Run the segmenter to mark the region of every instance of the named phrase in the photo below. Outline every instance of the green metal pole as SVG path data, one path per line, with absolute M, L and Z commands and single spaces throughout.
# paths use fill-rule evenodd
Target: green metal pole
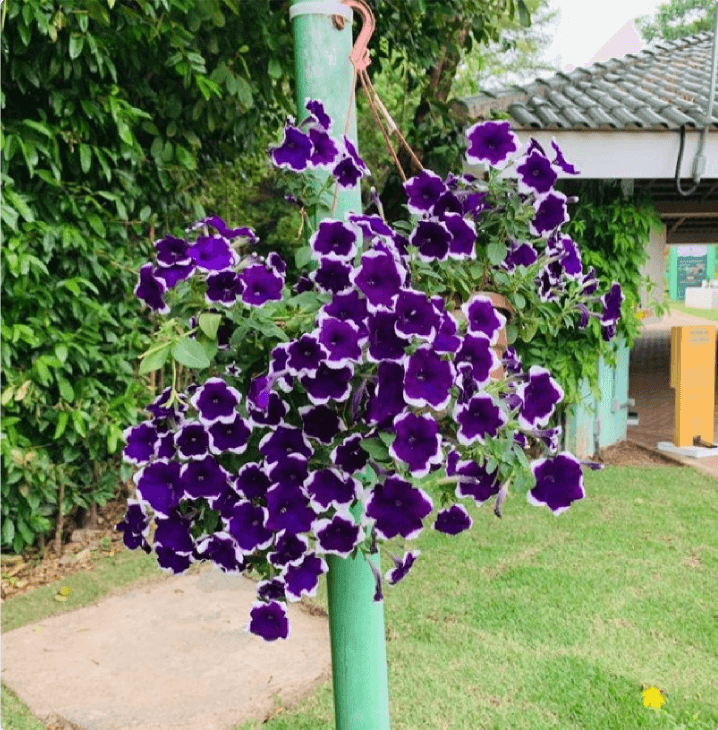
M 354 560 L 329 556 L 327 578 L 329 619 L 336 730 L 389 730 L 388 688 L 383 603 L 374 603 L 375 582 L 372 571 L 365 558 L 360 553 Z M 356 111 L 353 96 L 353 68 L 349 58 L 352 47 L 352 26 L 350 9 L 335 2 L 314 2 L 310 0 L 294 0 L 292 8 L 295 56 L 297 108 L 299 121 L 307 115 L 304 105 L 307 97 L 321 100 L 333 121 L 332 136 L 339 138 L 344 132 L 356 144 Z M 361 199 L 358 185 L 354 190 L 339 191 L 334 202 L 333 190 L 324 209 L 319 211 L 319 218 L 329 215 L 331 203 L 335 202 L 332 218 L 343 219 L 346 212 L 361 212 Z M 332 16 L 338 11 L 348 16 L 341 30 Z M 359 521 L 361 508 L 357 505 L 351 512 Z M 369 559 L 380 570 L 378 553 Z M 326 174 L 317 178 L 317 186 L 326 178 Z

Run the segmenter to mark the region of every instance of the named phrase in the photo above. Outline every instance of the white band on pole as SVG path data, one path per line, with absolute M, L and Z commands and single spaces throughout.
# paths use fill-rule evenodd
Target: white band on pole
M 297 16 L 310 14 L 315 15 L 336 15 L 343 16 L 347 21 L 352 21 L 353 13 L 351 8 L 339 2 L 329 1 L 325 2 L 305 2 L 292 5 L 289 10 L 289 15 L 290 21 Z

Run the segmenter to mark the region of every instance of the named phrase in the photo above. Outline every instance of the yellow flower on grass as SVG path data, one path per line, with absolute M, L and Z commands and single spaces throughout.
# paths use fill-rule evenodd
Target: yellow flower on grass
M 661 692 L 658 688 L 652 686 L 644 690 L 642 694 L 644 706 L 654 708 L 660 710 L 661 707 L 666 701 Z

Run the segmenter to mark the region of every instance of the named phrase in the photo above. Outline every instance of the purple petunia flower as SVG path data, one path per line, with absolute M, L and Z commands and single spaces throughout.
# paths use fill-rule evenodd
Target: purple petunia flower
M 461 260 L 475 258 L 476 253 L 475 248 L 475 244 L 477 237 L 475 225 L 472 221 L 467 220 L 461 215 L 451 213 L 444 216 L 443 221 L 444 224 L 451 234 L 451 239 L 448 254 L 449 258 Z
M 277 534 L 273 550 L 268 554 L 267 559 L 273 566 L 281 568 L 290 565 L 300 563 L 308 547 L 308 541 L 306 537 L 290 533 L 284 530 Z
M 516 167 L 516 172 L 518 173 L 519 187 L 520 192 L 541 194 L 548 193 L 552 188 L 558 177 L 549 160 L 536 149 L 527 154 L 521 164 Z
M 571 164 L 566 161 L 561 150 L 556 141 L 552 139 L 551 141 L 551 145 L 556 155 L 553 164 L 568 174 L 576 175 L 581 173 Z
M 370 400 L 367 410 L 366 420 L 370 423 L 381 424 L 385 421 L 403 413 L 407 405 L 404 395 L 404 386 L 405 370 L 402 363 L 387 361 L 381 361 L 378 367 L 376 393 Z
M 405 352 L 404 348 L 409 344 L 409 340 L 398 335 L 396 331 L 398 319 L 396 314 L 387 312 L 378 312 L 368 317 L 369 340 L 368 357 L 370 361 L 379 362 L 390 360 L 397 361 L 403 359 Z
M 522 400 L 518 419 L 521 427 L 527 429 L 535 429 L 546 425 L 556 406 L 562 399 L 564 394 L 562 389 L 547 369 L 537 366 L 532 366 L 529 370 L 529 380 L 517 386 L 516 393 Z
M 433 339 L 439 323 L 439 314 L 436 310 L 434 304 L 428 296 L 422 292 L 409 289 L 401 289 L 396 300 L 395 311 L 397 316 L 396 331 L 399 336 L 409 337 L 414 336 L 427 340 Z
M 194 546 L 191 531 L 191 520 L 175 511 L 168 517 L 155 516 L 156 529 L 154 536 L 154 545 L 156 553 L 159 547 L 173 553 L 188 556 L 193 552 Z
M 445 311 L 441 311 L 440 322 L 437 332 L 433 341 L 433 347 L 436 352 L 446 353 L 450 352 L 454 353 L 461 347 L 461 339 L 457 336 L 458 328 L 456 321 L 451 314 Z M 441 307 L 443 308 L 443 302 L 440 298 L 434 297 L 435 305 L 438 298 Z
M 249 501 L 242 501 L 235 505 L 227 522 L 227 532 L 233 536 L 244 553 L 249 554 L 256 549 L 263 549 L 269 546 L 273 539 L 273 533 L 267 527 L 268 513 L 266 507 L 256 506 Z
M 503 425 L 507 422 L 508 418 L 494 401 L 491 395 L 484 393 L 479 393 L 471 398 L 467 403 L 456 407 L 454 417 L 459 425 L 457 432 L 457 438 L 462 445 L 467 446 L 477 442 L 484 444 L 486 436 L 495 437 Z
M 286 612 L 286 607 L 278 601 L 267 603 L 259 601 L 252 604 L 250 612 L 251 618 L 247 628 L 248 632 L 258 636 L 268 642 L 274 641 L 280 638 L 287 639 L 289 635 L 289 624 Z
M 212 424 L 208 429 L 210 437 L 210 451 L 215 454 L 226 453 L 242 454 L 246 450 L 252 431 L 251 426 L 236 413 L 233 421 L 226 422 L 219 420 Z
M 361 443 L 363 438 L 359 433 L 348 437 L 331 452 L 330 459 L 333 464 L 346 474 L 351 475 L 363 469 L 368 462 L 369 456 L 365 450 L 361 448 Z
M 304 486 L 310 498 L 310 506 L 319 514 L 327 510 L 332 506 L 336 508 L 349 507 L 357 496 L 357 482 L 351 477 L 342 476 L 337 469 L 325 468 L 311 473 Z
M 528 243 L 517 244 L 516 242 L 512 242 L 508 249 L 507 255 L 501 265 L 508 271 L 512 272 L 518 266 L 528 267 L 535 263 L 538 259 L 538 254 L 534 247 Z
M 472 164 L 479 164 L 485 160 L 495 167 L 503 165 L 513 153 L 517 151 L 519 147 L 518 138 L 512 130 L 509 121 L 486 121 L 476 123 L 468 129 L 466 133 L 469 143 L 466 155 L 467 163 Z
M 331 172 L 337 182 L 338 187 L 342 189 L 347 189 L 355 187 L 363 175 L 361 168 L 356 163 L 352 156 L 346 155 L 335 165 Z
M 328 571 L 328 566 L 325 560 L 314 553 L 306 554 L 300 563 L 288 566 L 284 571 L 282 575 L 286 588 L 286 597 L 291 601 L 298 601 L 305 595 L 310 597 L 316 595 L 320 575 Z
M 280 168 L 290 169 L 296 172 L 301 172 L 307 169 L 309 165 L 309 160 L 312 153 L 313 146 L 310 137 L 299 129 L 291 124 L 287 124 L 284 130 L 282 143 L 271 151 L 271 156 L 273 161 L 276 166 Z
M 217 216 L 212 216 L 200 220 L 191 225 L 187 230 L 192 231 L 207 226 L 213 228 L 220 236 L 229 240 L 239 237 L 249 238 L 250 243 L 256 243 L 259 239 L 251 228 L 247 227 L 228 228 L 223 219 Z
M 601 302 L 604 308 L 603 314 L 601 318 L 601 323 L 604 327 L 608 327 L 617 323 L 621 316 L 621 306 L 625 296 L 621 289 L 620 284 L 613 282 L 611 287 L 607 293 L 601 298 Z
M 305 120 L 312 124 L 316 124 L 321 129 L 327 132 L 331 131 L 332 122 L 331 117 L 327 114 L 323 103 L 319 100 L 314 100 L 307 98 L 305 101 L 305 107 L 311 116 Z
M 207 278 L 207 286 L 205 298 L 208 304 L 219 304 L 226 307 L 230 307 L 234 305 L 241 294 L 243 290 L 243 283 L 235 271 L 228 270 L 209 275 Z
M 438 411 L 446 407 L 451 399 L 451 388 L 454 383 L 456 375 L 455 368 L 450 361 L 444 360 L 428 346 L 421 346 L 413 354 L 407 357 L 405 362 L 406 372 L 404 380 L 404 396 L 407 403 L 418 408 L 428 406 Z
M 226 423 L 234 421 L 237 406 L 242 398 L 238 390 L 228 385 L 221 378 L 213 377 L 206 380 L 189 401 L 197 409 L 201 423 L 211 424 L 219 420 Z
M 207 271 L 220 271 L 231 268 L 237 265 L 238 261 L 238 257 L 235 251 L 230 247 L 229 243 L 225 238 L 218 236 L 199 236 L 196 242 L 186 251 L 198 268 Z
M 498 357 L 492 348 L 489 340 L 486 336 L 466 334 L 462 340 L 461 345 L 455 355 L 454 362 L 457 367 L 462 363 L 468 363 L 471 367 L 471 373 L 476 388 L 482 388 L 490 381 L 490 375 L 500 364 Z
M 440 261 L 445 261 L 448 257 L 452 236 L 444 222 L 423 220 L 419 222 L 409 237 L 409 243 L 417 247 L 419 258 L 425 262 Z
M 268 513 L 267 528 L 274 532 L 285 530 L 293 534 L 309 532 L 316 515 L 309 505 L 309 500 L 305 495 L 302 489 L 298 486 L 278 484 L 269 489 L 266 496 Z
M 406 273 L 403 267 L 395 261 L 389 253 L 374 250 L 366 252 L 362 255 L 360 267 L 354 271 L 351 278 L 352 282 L 366 297 L 369 309 L 373 311 L 380 310 L 391 311 L 396 297 L 406 278 Z
M 365 338 L 368 334 L 366 323 L 368 314 L 367 303 L 366 299 L 361 298 L 359 293 L 355 289 L 343 294 L 335 294 L 330 302 L 322 307 L 321 314 L 344 321 L 351 321 L 357 326 L 360 337 Z
M 242 496 L 249 500 L 265 497 L 267 490 L 271 487 L 271 482 L 266 473 L 259 464 L 248 462 L 241 466 L 238 471 L 235 479 L 233 485 L 236 491 Z
M 387 582 L 390 586 L 394 586 L 402 580 L 408 573 L 421 552 L 420 550 L 407 551 L 401 559 L 392 557 L 395 567 L 387 572 L 385 576 Z
M 162 314 L 167 314 L 170 310 L 169 306 L 164 302 L 163 295 L 167 288 L 165 282 L 154 273 L 152 265 L 148 263 L 142 266 L 140 270 L 138 283 L 134 290 L 135 296 L 149 306 L 152 310 Z
M 405 462 L 414 477 L 422 477 L 429 473 L 432 464 L 439 464 L 443 459 L 443 453 L 441 449 L 441 438 L 438 432 L 438 423 L 428 415 L 417 415 L 413 413 L 407 413 L 396 416 L 393 423 L 396 433 L 396 437 L 389 448 L 390 455 L 395 459 Z
M 351 213 L 348 216 L 348 220 L 360 229 L 365 239 L 371 239 L 375 236 L 381 236 L 392 237 L 393 231 L 379 215 L 370 215 Z
M 316 405 L 325 404 L 331 400 L 342 402 L 349 397 L 351 390 L 351 380 L 353 373 L 353 368 L 349 365 L 338 368 L 329 367 L 326 363 L 322 363 L 319 367 L 315 376 L 302 376 L 299 381 L 305 389 L 311 402 Z
M 340 259 L 325 257 L 320 259 L 318 268 L 311 272 L 309 277 L 321 291 L 330 292 L 336 295 L 346 291 L 351 287 L 351 277 L 353 270 L 351 264 Z
M 351 224 L 339 220 L 335 221 L 326 219 L 320 222 L 317 231 L 310 237 L 309 245 L 318 257 L 326 256 L 343 260 L 353 258 L 356 252 L 357 232 Z
M 530 504 L 537 506 L 547 506 L 556 515 L 566 511 L 571 503 L 584 497 L 583 476 L 580 461 L 568 452 L 562 452 L 554 457 L 539 459 L 531 462 L 531 468 L 536 481 L 536 486 L 527 493 L 527 498 Z
M 198 555 L 207 560 L 213 561 L 225 574 L 238 574 L 244 571 L 247 567 L 240 549 L 233 537 L 225 532 L 218 532 L 201 539 L 198 543 L 196 548 Z
M 433 510 L 432 499 L 423 490 L 396 476 L 390 476 L 381 484 L 377 484 L 373 489 L 366 505 L 365 517 L 374 520 L 376 533 L 383 539 L 388 540 L 400 535 L 405 539 L 415 539 L 421 532 L 423 519 Z
M 335 140 L 324 130 L 314 128 L 309 130 L 308 134 L 312 145 L 312 150 L 308 160 L 308 167 L 314 169 L 323 169 L 330 170 L 336 166 L 339 161 L 340 150 Z
M 154 271 L 154 276 L 159 277 L 164 283 L 169 290 L 182 281 L 189 279 L 195 273 L 196 269 L 194 262 L 187 264 L 177 264 L 169 266 L 159 266 Z
M 360 156 L 354 144 L 348 136 L 344 135 L 342 137 L 342 141 L 347 154 L 348 154 L 362 174 L 369 175 L 369 169 Z
M 256 593 L 258 599 L 266 603 L 273 600 L 286 601 L 286 584 L 282 577 L 277 577 L 261 581 L 257 584 Z
M 286 370 L 291 374 L 296 376 L 305 375 L 315 375 L 319 367 L 326 359 L 328 354 L 326 349 L 319 342 L 317 337 L 313 335 L 305 334 L 298 339 L 290 343 L 287 349 L 288 357 L 286 365 Z
M 280 425 L 265 435 L 259 443 L 259 451 L 270 464 L 284 459 L 291 454 L 296 454 L 308 459 L 313 456 L 313 450 L 301 429 L 286 425 Z
M 492 345 L 496 344 L 500 329 L 506 325 L 506 317 L 496 310 L 489 296 L 477 294 L 471 297 L 467 302 L 462 305 L 461 309 L 468 322 L 468 332 L 475 335 L 484 335 Z
M 439 199 L 434 206 L 433 211 L 433 215 L 438 218 L 445 221 L 447 217 L 454 214 L 463 215 L 464 211 L 463 204 L 455 194 L 447 190 Z
M 239 276 L 244 287 L 242 294 L 242 301 L 249 306 L 260 307 L 268 301 L 279 301 L 282 297 L 281 291 L 284 284 L 284 277 L 273 269 L 257 264 L 245 268 Z
M 331 317 L 320 315 L 320 322 L 317 337 L 318 342 L 327 351 L 326 363 L 332 367 L 333 362 L 342 367 L 350 362 L 360 362 L 362 353 L 358 326 L 350 321 L 345 321 Z
M 156 251 L 157 264 L 161 267 L 168 267 L 176 265 L 185 265 L 190 264 L 192 260 L 188 253 L 189 243 L 185 240 L 170 235 L 158 240 L 154 244 Z
M 420 215 L 432 212 L 433 207 L 439 199 L 447 190 L 446 185 L 439 175 L 429 170 L 425 169 L 409 180 L 405 182 L 403 186 L 407 196 L 407 208 L 410 213 Z
M 319 441 L 325 444 L 331 444 L 334 437 L 345 427 L 335 410 L 326 405 L 320 405 L 318 406 L 307 406 L 298 409 L 303 423 L 303 430 L 306 435 Z
M 338 511 L 331 518 L 319 519 L 313 522 L 312 529 L 317 538 L 318 551 L 325 554 L 332 554 L 344 558 L 348 557 L 357 545 L 363 541 L 365 536 L 364 530 L 357 524 L 351 514 L 347 511 Z
M 159 443 L 157 430 L 149 421 L 136 426 L 128 427 L 123 433 L 127 443 L 123 451 L 123 460 L 131 464 L 140 465 L 149 462 L 157 453 Z
M 456 462 L 456 466 L 452 469 L 447 469 L 447 475 L 465 477 L 458 482 L 455 492 L 457 498 L 472 498 L 475 502 L 479 506 L 499 492 L 499 478 L 497 469 L 490 473 L 486 469 L 485 464 L 470 460 Z
M 281 460 L 267 467 L 267 472 L 269 477 L 273 484 L 277 484 L 287 487 L 301 487 L 309 475 L 308 468 L 308 461 L 303 456 L 296 454 L 290 454 Z
M 179 456 L 185 459 L 203 458 L 209 452 L 209 435 L 201 423 L 185 422 L 175 435 L 175 443 Z
M 158 460 L 136 472 L 133 478 L 139 495 L 143 501 L 150 505 L 155 512 L 161 515 L 169 517 L 173 510 L 179 503 L 182 491 L 180 487 L 179 480 L 181 465 L 177 462 Z
M 212 455 L 208 455 L 203 458 L 188 463 L 183 466 L 180 473 L 180 485 L 185 496 L 190 499 L 197 499 L 204 498 L 212 500 L 220 497 L 228 485 L 226 473 Z
M 560 263 L 566 276 L 575 280 L 579 280 L 582 276 L 583 272 L 580 251 L 575 242 L 568 236 L 562 236 L 559 242 L 561 254 L 561 258 Z
M 472 527 L 473 523 L 466 509 L 461 505 L 454 504 L 450 508 L 439 511 L 433 526 L 435 530 L 442 532 L 446 534 L 455 535 Z
M 536 212 L 530 223 L 530 230 L 533 235 L 546 238 L 555 231 L 562 225 L 568 221 L 567 204 L 567 199 L 564 194 L 556 191 L 552 191 L 537 198 L 534 205 Z

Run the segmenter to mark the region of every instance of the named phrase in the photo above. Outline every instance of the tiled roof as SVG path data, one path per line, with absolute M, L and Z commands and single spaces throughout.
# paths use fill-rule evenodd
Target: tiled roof
M 465 99 L 472 116 L 478 119 L 488 118 L 491 110 L 507 110 L 518 129 L 585 129 L 590 128 L 633 129 L 676 129 L 684 124 L 688 127 L 703 127 L 710 87 L 713 33 L 702 32 L 672 41 L 663 41 L 638 53 L 577 69 L 569 73 L 559 73 L 550 78 L 537 80 L 526 86 L 517 86 L 495 93 L 487 92 Z M 718 95 L 713 107 L 711 128 L 718 128 Z

